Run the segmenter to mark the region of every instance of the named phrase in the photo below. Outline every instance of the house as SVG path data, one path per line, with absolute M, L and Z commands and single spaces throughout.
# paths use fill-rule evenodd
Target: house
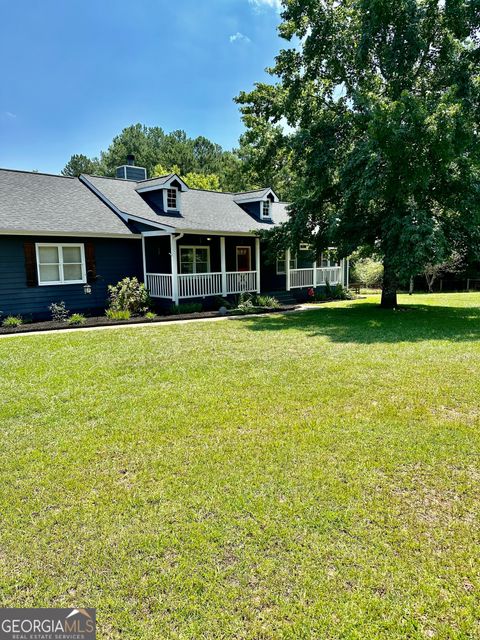
M 258 232 L 287 221 L 286 207 L 270 188 L 242 193 L 221 193 L 191 189 L 175 174 L 148 179 L 144 168 L 134 166 L 131 157 L 128 163 L 118 168 L 116 178 L 83 175 L 77 178 L 5 169 L 0 170 L 0 311 L 4 314 L 18 314 L 39 317 L 48 315 L 48 304 L 64 300 L 69 310 L 89 312 L 106 308 L 107 287 L 127 276 L 135 276 L 146 283 L 151 296 L 159 307 L 185 301 L 200 300 L 208 307 L 217 298 L 247 292 L 287 292 L 297 299 L 305 298 L 308 287 L 348 282 L 348 262 L 331 263 L 326 255 L 319 264 L 312 263 L 307 246 L 300 246 L 296 255 L 280 255 L 274 265 L 267 262 Z

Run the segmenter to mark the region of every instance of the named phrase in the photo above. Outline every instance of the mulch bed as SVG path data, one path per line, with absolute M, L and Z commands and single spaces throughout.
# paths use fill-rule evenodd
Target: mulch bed
M 9 334 L 27 333 L 37 331 L 41 331 L 45 332 L 55 330 L 78 329 L 92 327 L 142 324 L 152 324 L 177 320 L 181 321 L 186 320 L 221 317 L 218 311 L 205 311 L 188 314 L 172 315 L 162 315 L 157 316 L 153 319 L 148 319 L 142 316 L 134 317 L 127 320 L 109 320 L 106 316 L 91 317 L 87 317 L 82 325 L 70 325 L 65 322 L 43 321 L 34 322 L 23 324 L 17 327 L 4 327 L 0 326 L 0 335 Z M 284 306 L 274 309 L 256 309 L 254 313 L 256 314 L 291 311 L 297 308 L 297 306 Z M 247 318 L 249 314 L 235 313 L 235 309 L 228 312 L 228 317 L 234 316 L 239 317 L 243 316 Z

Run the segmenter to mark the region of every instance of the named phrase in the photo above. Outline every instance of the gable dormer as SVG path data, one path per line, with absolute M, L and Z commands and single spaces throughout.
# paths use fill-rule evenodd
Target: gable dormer
M 234 194 L 234 201 L 246 211 L 261 221 L 270 222 L 272 221 L 272 203 L 280 201 L 273 190 L 269 188 L 264 188 L 266 189 Z
M 147 199 L 151 198 L 156 206 L 166 213 L 177 213 L 181 212 L 181 196 L 182 192 L 187 191 L 188 187 L 177 174 L 170 174 L 165 176 L 161 176 L 152 179 L 139 182 L 136 188 L 137 193 L 144 195 Z

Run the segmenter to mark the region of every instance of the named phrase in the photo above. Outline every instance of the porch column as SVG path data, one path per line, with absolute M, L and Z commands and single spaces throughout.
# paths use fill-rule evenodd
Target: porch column
M 257 238 L 259 237 L 255 238 L 255 254 L 256 276 L 256 289 L 257 293 L 260 293 L 260 238 Z
M 349 286 L 349 258 L 346 258 L 346 267 L 345 282 L 345 286 L 348 290 Z
M 317 286 L 317 264 L 316 259 L 313 263 L 313 288 L 315 289 Z
M 227 285 L 226 264 L 225 241 L 225 237 L 221 236 L 220 239 L 220 246 L 221 268 L 221 276 L 222 296 L 226 298 L 227 292 Z
M 290 292 L 290 253 L 291 255 L 290 249 L 287 249 L 285 255 L 285 262 L 286 282 L 286 290 Z
M 178 304 L 179 300 L 178 293 L 178 283 L 177 250 L 177 238 L 172 234 L 170 236 L 171 258 L 172 287 L 172 298 L 174 303 Z
M 147 280 L 146 257 L 145 242 L 145 237 L 142 233 L 142 252 L 143 268 L 144 284 L 148 289 Z

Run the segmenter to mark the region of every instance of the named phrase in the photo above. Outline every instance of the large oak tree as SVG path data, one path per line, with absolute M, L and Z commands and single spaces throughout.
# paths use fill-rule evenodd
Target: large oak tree
M 276 79 L 273 84 L 257 84 L 252 92 L 238 96 L 248 134 L 257 147 L 272 143 L 272 130 L 277 132 L 274 142 L 280 148 L 271 156 L 276 161 L 283 153 L 296 171 L 290 222 L 273 240 L 294 245 L 301 239 L 313 239 L 318 252 L 334 242 L 344 257 L 361 245 L 382 256 L 384 267 L 382 307 L 395 308 L 397 287 L 437 258 L 478 245 L 480 232 L 479 147 L 480 102 L 479 49 L 480 0 L 285 0 L 279 34 L 291 44 L 280 52 L 271 71 Z

